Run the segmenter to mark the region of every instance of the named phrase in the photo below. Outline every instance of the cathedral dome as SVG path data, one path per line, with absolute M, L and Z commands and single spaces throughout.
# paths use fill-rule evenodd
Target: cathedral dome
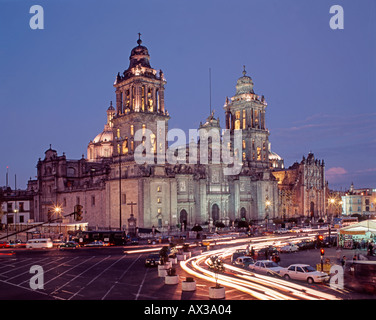
M 114 141 L 113 140 L 113 132 L 111 128 L 107 125 L 105 125 L 105 127 L 103 131 L 94 138 L 93 143 L 110 142 Z
M 246 75 L 245 67 L 244 65 L 243 76 L 241 77 L 237 80 L 236 89 L 236 95 L 244 94 L 249 93 L 254 93 L 253 88 L 254 85 L 252 80 L 251 77 L 247 76 Z
M 143 67 L 151 68 L 149 60 L 150 60 L 150 56 L 147 47 L 141 45 L 143 41 L 139 38 L 137 42 L 139 46 L 134 47 L 131 52 L 129 69 L 135 67 L 140 64 Z M 140 38 L 140 33 L 139 36 Z

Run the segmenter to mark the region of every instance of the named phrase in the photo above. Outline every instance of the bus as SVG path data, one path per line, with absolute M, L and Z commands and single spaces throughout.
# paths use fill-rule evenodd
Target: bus
M 82 232 L 82 236 L 79 236 L 79 241 L 78 241 L 80 245 L 84 245 L 89 244 L 95 241 L 101 241 L 105 243 L 107 245 L 125 245 L 126 243 L 126 235 L 124 231 L 113 231 L 105 230 L 103 231 L 84 231 Z

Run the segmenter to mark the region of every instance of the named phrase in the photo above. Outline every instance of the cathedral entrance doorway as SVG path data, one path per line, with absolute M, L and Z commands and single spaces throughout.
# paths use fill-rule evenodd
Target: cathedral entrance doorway
M 214 223 L 219 220 L 219 208 L 217 204 L 214 204 L 212 207 L 212 215 L 213 223 Z
M 184 208 L 182 211 L 181 209 L 180 216 L 180 221 L 181 229 L 185 231 L 186 229 L 188 217 L 187 211 Z
M 245 219 L 246 221 L 246 210 L 243 206 L 240 211 L 240 217 L 241 219 Z
M 314 209 L 315 205 L 313 201 L 310 203 L 310 216 L 313 217 L 314 217 Z

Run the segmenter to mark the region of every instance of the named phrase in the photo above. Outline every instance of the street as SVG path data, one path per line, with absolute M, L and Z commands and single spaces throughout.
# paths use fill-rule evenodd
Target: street
M 164 285 L 164 278 L 159 278 L 157 268 L 146 268 L 144 264 L 146 256 L 150 253 L 141 250 L 154 248 L 154 252 L 158 252 L 158 246 L 141 246 L 86 248 L 80 248 L 75 250 L 41 249 L 14 249 L 15 255 L 3 255 L 10 250 L 2 249 L 0 257 L 0 299 L 5 300 L 161 300 L 208 300 L 208 288 L 214 284 L 210 281 L 197 278 L 197 289 L 193 292 L 183 292 L 181 288 L 181 281 L 190 275 L 177 264 L 177 270 L 180 280 L 178 285 Z M 320 261 L 320 254 L 318 248 L 301 252 L 281 254 L 280 266 L 285 267 L 293 263 L 308 263 L 314 266 Z M 315 284 L 309 285 L 303 282 L 296 282 L 309 288 L 336 295 L 337 299 L 375 299 L 372 295 L 363 294 L 347 291 L 335 292 L 326 284 Z M 30 272 L 31 266 L 40 266 L 43 270 L 43 289 L 31 289 L 31 281 L 36 275 Z M 256 299 L 246 293 L 226 286 L 226 300 L 251 300 Z M 326 257 L 336 259 L 336 248 L 327 248 Z M 234 245 L 230 243 L 213 246 L 216 248 L 229 248 Z M 243 244 L 248 244 L 249 240 L 244 238 Z M 349 252 L 348 256 L 353 253 Z

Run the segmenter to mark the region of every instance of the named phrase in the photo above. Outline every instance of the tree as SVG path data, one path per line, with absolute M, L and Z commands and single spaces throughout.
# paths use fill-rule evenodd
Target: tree
M 168 260 L 168 254 L 169 250 L 167 246 L 163 246 L 159 252 L 160 260 L 160 261 L 162 265 L 166 263 Z
M 203 229 L 200 225 L 196 224 L 191 230 L 192 231 L 197 231 L 195 232 L 203 231 Z
M 220 272 L 224 272 L 225 269 L 222 260 L 217 256 L 211 256 L 209 260 L 209 265 L 210 269 L 212 269 L 215 274 L 216 288 L 219 288 L 220 286 L 218 283 L 218 275 Z

